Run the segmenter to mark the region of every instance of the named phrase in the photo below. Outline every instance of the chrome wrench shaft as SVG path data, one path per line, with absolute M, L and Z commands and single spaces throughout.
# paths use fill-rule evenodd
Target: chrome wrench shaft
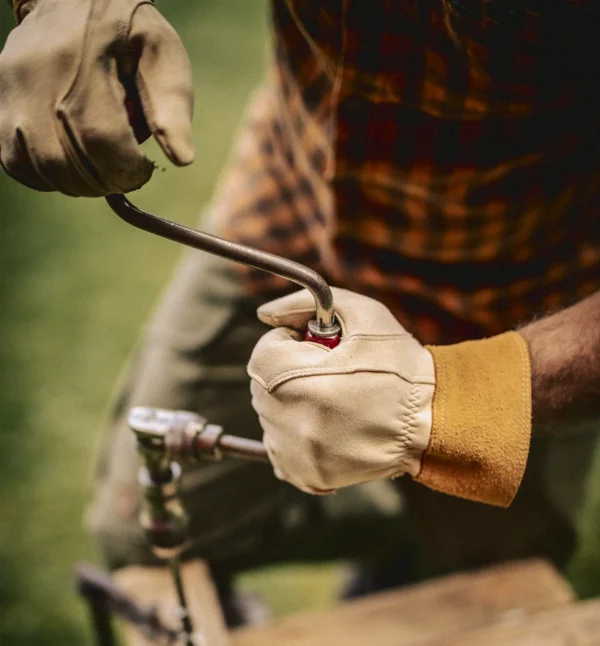
M 330 339 L 339 335 L 341 327 L 336 323 L 332 293 L 325 280 L 315 271 L 301 264 L 273 254 L 259 250 L 244 244 L 231 242 L 221 238 L 156 216 L 145 211 L 134 205 L 124 195 L 110 195 L 106 200 L 114 212 L 122 219 L 135 227 L 196 249 L 204 251 L 287 279 L 309 290 L 315 299 L 316 316 L 309 326 L 310 332 L 318 337 Z

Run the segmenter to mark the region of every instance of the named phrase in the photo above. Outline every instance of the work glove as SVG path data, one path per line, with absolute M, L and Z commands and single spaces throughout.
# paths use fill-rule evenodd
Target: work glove
M 302 339 L 308 322 L 314 315 L 314 298 L 305 290 L 263 305 L 257 312 L 261 320 L 276 327 L 262 338 L 254 349 L 248 368 L 251 379 L 252 401 L 264 431 L 264 442 L 277 476 L 310 493 L 327 493 L 344 486 L 408 473 L 415 475 L 420 471 L 422 455 L 429 442 L 432 419 L 432 400 L 435 382 L 433 361 L 430 352 L 402 327 L 385 306 L 375 300 L 341 289 L 333 289 L 337 318 L 342 328 L 342 340 L 334 350 Z
M 325 494 L 348 485 L 407 474 L 430 488 L 457 496 L 501 506 L 509 505 L 518 489 L 526 466 L 531 430 L 531 374 L 527 342 L 516 332 L 508 332 L 491 338 L 443 346 L 424 347 L 403 328 L 384 305 L 365 296 L 333 288 L 336 314 L 342 329 L 341 343 L 333 349 L 303 339 L 308 321 L 314 317 L 314 299 L 304 290 L 269 303 L 258 309 L 259 319 L 275 327 L 260 339 L 253 352 L 247 369 L 251 379 L 252 402 L 264 431 L 264 442 L 276 475 L 308 493 Z
M 21 22 L 10 34 L 0 55 L 0 163 L 7 173 L 22 184 L 41 191 L 57 191 L 74 196 L 99 196 L 136 190 L 150 179 L 155 166 L 139 148 L 124 105 L 126 93 L 122 81 L 132 80 L 132 93 L 138 92 L 145 119 L 152 133 L 168 158 L 175 164 L 181 166 L 191 163 L 194 157 L 191 123 L 193 100 L 191 67 L 182 43 L 173 29 L 150 2 L 137 0 L 24 0 L 16 8 L 16 15 Z

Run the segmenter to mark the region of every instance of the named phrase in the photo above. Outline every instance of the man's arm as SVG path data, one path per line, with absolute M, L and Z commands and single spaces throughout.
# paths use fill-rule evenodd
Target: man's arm
M 336 311 L 344 332 L 341 344 L 331 351 L 301 341 L 295 330 L 303 329 L 315 308 L 308 294 L 299 292 L 265 305 L 258 312 L 263 321 L 276 327 L 257 343 L 248 367 L 252 382 L 253 403 L 265 432 L 265 444 L 278 476 L 305 491 L 322 493 L 360 482 L 407 473 L 426 486 L 445 493 L 500 506 L 508 506 L 518 490 L 525 470 L 532 430 L 541 431 L 552 426 L 566 429 L 597 422 L 600 403 L 600 293 L 566 310 L 522 328 L 485 339 L 424 348 L 408 334 L 382 305 L 354 293 L 334 289 Z
M 553 430 L 559 432 L 572 430 L 594 424 L 600 424 L 600 291 L 566 309 L 528 324 L 519 331 L 528 343 L 531 360 L 532 392 L 532 412 L 533 434 Z

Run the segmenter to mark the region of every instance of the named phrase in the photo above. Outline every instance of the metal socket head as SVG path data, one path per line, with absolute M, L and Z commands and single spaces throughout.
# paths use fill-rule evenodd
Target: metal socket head
M 140 442 L 162 449 L 166 449 L 166 438 L 170 430 L 176 427 L 184 428 L 193 425 L 201 430 L 206 424 L 206 419 L 197 414 L 187 411 L 178 411 L 149 407 L 135 407 L 129 410 L 128 423 Z
M 138 444 L 138 450 L 145 464 L 152 473 L 154 478 L 168 477 L 171 461 L 183 462 L 194 458 L 194 438 L 206 425 L 206 420 L 199 415 L 186 411 L 174 411 L 150 407 L 137 407 L 131 409 L 128 416 L 128 424 L 136 435 Z

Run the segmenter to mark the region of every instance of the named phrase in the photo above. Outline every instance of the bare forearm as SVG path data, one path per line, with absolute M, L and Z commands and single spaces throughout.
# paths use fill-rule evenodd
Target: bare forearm
M 600 424 L 600 291 L 571 307 L 531 323 L 519 330 L 528 343 L 531 357 L 532 375 L 532 413 L 534 434 L 551 430 L 562 431 Z

